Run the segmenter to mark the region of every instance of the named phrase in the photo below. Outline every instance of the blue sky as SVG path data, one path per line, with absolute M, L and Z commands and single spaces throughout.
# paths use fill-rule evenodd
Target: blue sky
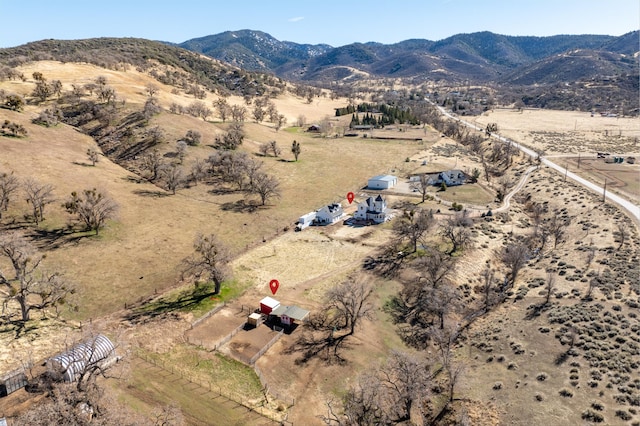
M 362 1 L 352 0 L 291 1 L 287 0 L 102 0 L 0 0 L 0 47 L 10 47 L 46 38 L 67 39 L 102 37 L 138 37 L 179 43 L 194 38 L 230 30 L 249 29 L 264 31 L 281 40 L 314 44 L 323 43 L 340 46 L 356 42 L 374 41 L 388 44 L 412 38 L 440 40 L 455 34 L 485 31 L 508 35 L 604 34 L 617 36 L 640 28 L 640 1 L 634 0 L 369 0 Z

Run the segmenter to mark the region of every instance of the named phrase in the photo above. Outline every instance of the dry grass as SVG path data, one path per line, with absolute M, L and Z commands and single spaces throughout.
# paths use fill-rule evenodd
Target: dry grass
M 29 123 L 39 108 L 30 106 L 21 114 L 0 109 L 0 118 L 23 123 L 30 133 L 26 139 L 0 138 L 0 171 L 13 170 L 22 178 L 29 176 L 54 184 L 59 201 L 74 190 L 96 186 L 105 189 L 121 204 L 120 214 L 98 237 L 38 241 L 48 255 L 46 264 L 59 266 L 80 287 L 80 310 L 73 319 L 102 318 L 93 324 L 126 339 L 131 345 L 177 366 L 202 358 L 226 371 L 215 359 L 184 343 L 184 333 L 193 317 L 189 314 L 177 314 L 133 326 L 121 319 L 123 305 L 176 286 L 179 261 L 190 252 L 195 232 L 216 232 L 237 254 L 233 266 L 237 282 L 249 289 L 234 303 L 252 306 L 269 293 L 268 282 L 274 278 L 280 280 L 279 301 L 321 310 L 324 291 L 361 268 L 362 259 L 389 241 L 390 227 L 351 228 L 340 225 L 307 229 L 300 233 L 284 232 L 300 215 L 333 201 L 343 201 L 348 190 L 356 192 L 372 174 L 393 173 L 401 176 L 419 168 L 424 159 L 434 168 L 477 168 L 478 162 L 448 140 L 418 128 L 404 134 L 424 138 L 424 142 L 353 138 L 324 139 L 293 129 L 276 132 L 271 126 L 247 123 L 248 139 L 242 148 L 255 156 L 261 143 L 275 139 L 282 148 L 284 160 L 293 159 L 288 149 L 294 139 L 303 144 L 299 163 L 264 157 L 265 168 L 280 178 L 284 196 L 269 206 L 251 213 L 229 210 L 244 194 L 211 194 L 212 187 L 200 184 L 170 197 L 164 190 L 139 179 L 105 158 L 95 167 L 86 166 L 86 148 L 96 146 L 91 139 L 64 125 L 48 129 Z M 562 326 L 550 324 L 546 313 L 529 320 L 526 308 L 543 300 L 535 283 L 551 268 L 564 272 L 558 279 L 559 298 L 552 298 L 554 310 L 577 304 L 585 288 L 584 248 L 591 244 L 599 249 L 589 271 L 611 269 L 621 259 L 610 250 L 617 245 L 613 231 L 624 215 L 611 206 L 600 204 L 597 197 L 544 168 L 536 172 L 524 188 L 536 201 L 549 203 L 550 208 L 566 208 L 573 218 L 566 244 L 530 263 L 514 288 L 528 287 L 523 297 L 500 308 L 472 326 L 466 340 L 456 349 L 457 359 L 468 364 L 457 396 L 468 400 L 469 415 L 480 424 L 510 423 L 580 424 L 580 414 L 595 400 L 603 402 L 607 421 L 612 424 L 617 391 L 587 386 L 588 362 L 581 356 L 556 366 L 555 358 L 566 349 L 554 335 Z M 400 287 L 397 282 L 371 278 L 376 287 L 376 320 L 364 324 L 345 351 L 346 365 L 325 365 L 316 359 L 302 366 L 296 363 L 298 355 L 284 353 L 296 335 L 283 338 L 257 362 L 273 390 L 298 397 L 289 418 L 297 424 L 316 424 L 328 397 L 339 397 L 361 371 L 384 357 L 389 349 L 404 347 L 381 306 Z M 500 266 L 494 255 L 513 234 L 527 235 L 531 229 L 522 204 L 515 203 L 507 214 L 475 228 L 476 244 L 457 266 L 455 281 L 473 288 L 486 264 Z M 144 86 L 153 80 L 138 72 L 114 72 L 87 66 L 43 62 L 29 65 L 24 74 L 40 69 L 48 79 L 61 79 L 67 89 L 72 82 L 89 80 L 103 74 L 127 101 L 127 108 L 139 108 L 145 97 Z M 508 136 L 534 141 L 534 131 L 564 132 L 557 141 L 573 139 L 578 115 L 529 112 L 497 111 L 477 120 L 496 121 Z M 192 128 L 203 133 L 203 145 L 189 149 L 185 163 L 208 156 L 216 133 L 223 131 L 227 125 L 163 113 L 152 120 L 167 131 L 169 141 L 160 148 L 171 152 L 176 139 Z M 152 376 L 149 380 L 136 368 L 135 382 L 126 395 L 143 409 L 178 397 L 185 407 L 190 407 L 189 392 L 177 396 L 171 386 Z M 30 331 L 25 338 L 15 340 L 6 332 L 2 344 L 16 355 L 32 352 L 39 359 L 52 353 L 51 343 L 61 342 L 68 328 L 64 325 Z M 618 263 L 612 280 L 621 286 L 609 294 L 596 290 L 596 302 L 624 316 L 636 328 L 639 320 L 624 303 L 634 297 L 630 290 L 632 282 Z M 324 99 L 311 105 L 288 95 L 275 102 L 291 123 L 302 112 L 309 122 L 333 115 L 333 106 L 345 104 Z M 43 230 L 57 230 L 69 220 L 58 202 L 48 208 Z M 584 137 L 601 134 L 614 119 L 584 117 L 577 125 L 578 130 L 587 123 L 604 126 L 587 129 Z M 227 386 L 246 392 L 255 392 L 255 377 L 249 374 L 236 382 L 232 376 L 223 377 Z M 186 105 L 194 100 L 161 86 L 160 100 L 163 106 L 175 101 Z M 486 200 L 471 188 L 449 188 L 446 193 L 471 201 Z M 636 137 L 637 122 L 619 118 L 623 137 Z M 28 94 L 32 83 L 2 82 L 0 87 Z M 637 233 L 625 247 L 627 260 L 637 256 Z M 25 206 L 17 202 L 9 213 L 20 224 Z M 572 390 L 573 398 L 563 398 L 557 393 L 564 388 Z M 3 367 L 16 362 L 3 350 Z M 579 386 L 572 386 L 570 374 L 578 374 Z M 617 327 L 618 333 L 628 333 L 631 328 Z M 545 381 L 535 380 L 540 373 L 547 373 Z M 575 128 L 562 130 L 568 121 Z M 502 389 L 491 389 L 500 380 Z M 206 415 L 206 408 L 192 408 Z M 514 121 L 501 121 L 503 115 Z M 569 366 L 575 360 L 581 367 Z

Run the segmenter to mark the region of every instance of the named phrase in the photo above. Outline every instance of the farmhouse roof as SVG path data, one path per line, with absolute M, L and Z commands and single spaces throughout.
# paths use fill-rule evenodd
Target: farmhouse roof
M 378 175 L 373 177 L 369 180 L 393 181 L 395 181 L 397 178 L 395 176 L 391 175 Z
M 279 306 L 280 304 L 280 302 L 268 296 L 265 296 L 260 302 L 260 304 L 264 305 L 271 308 L 275 308 Z
M 271 312 L 271 314 L 280 317 L 284 315 L 289 317 L 295 320 L 302 321 L 309 315 L 310 311 L 304 309 L 297 306 L 281 306 Z

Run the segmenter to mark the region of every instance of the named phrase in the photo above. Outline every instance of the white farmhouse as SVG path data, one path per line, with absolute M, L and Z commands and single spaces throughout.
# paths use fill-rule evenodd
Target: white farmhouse
M 397 177 L 390 175 L 380 175 L 372 177 L 368 181 L 367 188 L 370 189 L 381 189 L 379 190 L 389 189 L 397 185 Z
M 371 221 L 375 223 L 383 223 L 387 218 L 387 203 L 379 194 L 375 199 L 372 197 L 367 198 L 366 200 L 358 204 L 357 210 L 354 214 L 354 218 L 357 220 L 366 221 Z
M 320 225 L 327 225 L 332 224 L 337 222 L 344 216 L 344 212 L 341 204 L 337 203 L 333 203 L 323 207 L 316 211 L 316 215 L 315 222 Z

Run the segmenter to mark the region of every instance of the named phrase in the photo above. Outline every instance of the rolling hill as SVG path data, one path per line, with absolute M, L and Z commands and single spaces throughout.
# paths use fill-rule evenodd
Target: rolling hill
M 469 80 L 479 82 L 498 81 L 505 84 L 521 84 L 569 82 L 581 78 L 593 78 L 604 75 L 637 74 L 638 31 L 618 37 L 603 35 L 560 35 L 545 37 L 508 36 L 485 32 L 455 35 L 439 41 L 414 39 L 388 45 L 377 43 L 355 43 L 338 47 L 323 45 L 308 45 L 279 41 L 265 33 L 251 30 L 240 30 L 184 41 L 180 46 L 253 71 L 269 72 L 286 79 L 306 81 L 328 81 L 336 78 L 336 70 L 357 70 L 367 76 L 412 78 L 429 76 L 451 80 Z M 540 73 L 546 74 L 542 80 L 536 79 Z M 356 75 L 347 73 L 350 78 Z M 567 66 L 569 61 L 574 67 Z

